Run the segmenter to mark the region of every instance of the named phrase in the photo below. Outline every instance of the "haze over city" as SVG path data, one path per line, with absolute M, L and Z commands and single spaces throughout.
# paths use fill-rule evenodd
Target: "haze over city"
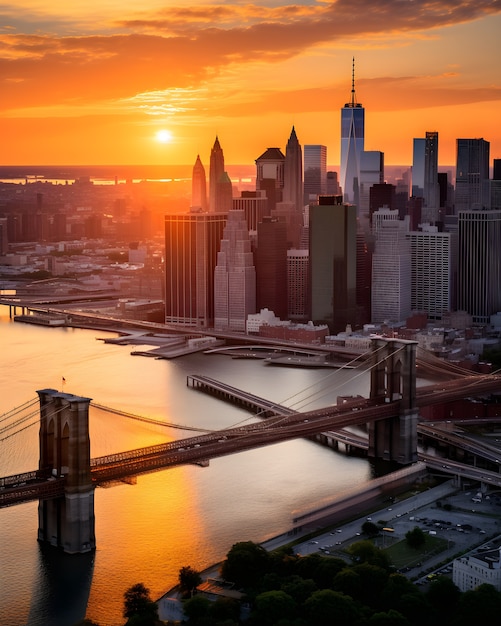
M 431 130 L 440 132 L 440 164 L 455 163 L 456 137 L 483 137 L 491 143 L 491 154 L 498 155 L 501 147 L 499 45 L 501 26 L 501 3 L 497 0 L 418 2 L 395 0 L 381 3 L 374 0 L 286 3 L 274 2 L 233 4 L 197 2 L 189 6 L 163 0 L 150 0 L 139 4 L 125 1 L 63 3 L 37 0 L 17 0 L 0 8 L 0 130 L 3 145 L 2 164 L 166 164 L 193 163 L 198 153 L 206 163 L 216 133 L 221 139 L 228 163 L 252 163 L 267 146 L 283 146 L 293 124 L 301 144 L 326 144 L 329 163 L 339 164 L 340 109 L 350 98 L 352 60 L 355 56 L 357 98 L 367 111 L 366 150 L 384 150 L 386 165 L 412 163 L 412 138 Z

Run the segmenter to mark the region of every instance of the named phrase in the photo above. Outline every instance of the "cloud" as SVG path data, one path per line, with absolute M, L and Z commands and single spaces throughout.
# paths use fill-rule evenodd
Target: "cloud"
M 3 111 L 27 105 L 36 93 L 36 106 L 66 103 L 74 106 L 96 100 L 104 102 L 131 97 L 150 91 L 194 87 L 216 76 L 227 67 L 254 62 L 270 64 L 292 58 L 311 48 L 356 37 L 381 44 L 381 36 L 389 39 L 394 35 L 423 36 L 424 32 L 501 13 L 501 0 L 445 0 L 433 2 L 406 0 L 338 0 L 334 2 L 287 5 L 235 4 L 214 4 L 189 7 L 173 6 L 140 14 L 136 6 L 134 18 L 116 21 L 117 34 L 88 34 L 57 36 L 50 34 L 24 34 L 10 31 L 0 36 L 0 107 Z M 48 30 L 52 18 L 48 14 L 41 26 Z M 0 13 L 10 14 L 4 6 Z M 16 24 L 22 24 L 21 14 Z

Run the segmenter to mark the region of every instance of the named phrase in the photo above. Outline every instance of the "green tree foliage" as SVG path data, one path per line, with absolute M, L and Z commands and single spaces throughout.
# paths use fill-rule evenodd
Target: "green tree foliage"
M 374 523 L 370 521 L 366 521 L 362 524 L 361 529 L 363 534 L 368 536 L 369 537 L 376 537 L 380 532 L 380 527 Z
M 377 608 L 381 606 L 381 597 L 388 580 L 388 571 L 384 568 L 366 561 L 365 563 L 358 564 L 353 567 L 354 572 L 360 577 L 361 583 L 361 593 L 358 599 L 363 603 L 371 607 Z
M 471 626 L 474 624 L 498 624 L 501 613 L 501 593 L 496 590 L 492 585 L 487 584 L 483 584 L 473 591 L 467 591 L 462 594 L 459 603 L 458 613 L 456 622 L 458 626 Z
M 293 598 L 300 606 L 313 592 L 317 590 L 317 586 L 312 579 L 305 579 L 296 575 L 292 575 L 284 580 L 281 586 L 281 590 L 283 591 Z
M 333 589 L 348 595 L 354 599 L 360 598 L 362 593 L 362 581 L 360 575 L 351 567 L 346 567 L 334 577 L 333 584 Z
M 267 551 L 261 546 L 250 541 L 235 543 L 228 553 L 226 559 L 223 563 L 221 569 L 221 575 L 227 581 L 231 581 L 241 588 L 254 587 L 258 587 L 260 579 L 267 573 L 271 562 L 271 559 Z
M 179 588 L 183 597 L 191 597 L 195 591 L 197 587 L 201 584 L 202 580 L 200 573 L 196 570 L 188 566 L 184 566 L 179 571 L 179 575 L 178 579 L 179 583 Z
M 308 622 L 311 626 L 331 626 L 335 624 L 346 626 L 352 626 L 356 624 L 359 617 L 359 611 L 353 599 L 342 593 L 327 589 L 323 589 L 313 593 L 304 604 L 304 606 Z
M 443 621 L 456 614 L 458 609 L 461 593 L 459 589 L 450 578 L 444 576 L 440 576 L 431 582 L 426 595 L 428 602 L 438 617 L 439 621 Z
M 369 626 L 409 626 L 409 622 L 404 616 L 394 609 L 390 609 L 388 612 L 384 612 L 374 613 L 370 618 L 368 622 Z
M 209 608 L 209 615 L 218 625 L 226 623 L 232 623 L 237 624 L 240 616 L 240 603 L 236 600 L 232 598 L 219 598 L 213 602 Z
M 127 626 L 154 626 L 158 620 L 158 608 L 156 603 L 151 600 L 150 593 L 143 583 L 138 583 L 127 589 L 124 595 L 124 603 L 123 616 L 128 619 Z
M 416 526 L 411 530 L 406 533 L 405 538 L 406 536 L 406 541 L 409 546 L 414 549 L 419 549 L 424 545 L 426 541 L 426 537 L 422 529 Z
M 255 598 L 254 607 L 251 616 L 252 622 L 261 626 L 274 626 L 280 619 L 289 619 L 294 617 L 296 613 L 296 604 L 292 597 L 283 591 L 278 590 L 265 592 L 259 595 Z
M 375 546 L 370 540 L 363 540 L 350 545 L 347 551 L 355 563 L 366 563 L 380 567 L 387 570 L 391 567 L 389 559 L 383 551 Z
M 194 626 L 200 624 L 204 624 L 209 622 L 209 616 L 211 609 L 211 601 L 203 595 L 197 594 L 183 602 L 183 609 L 184 613 L 188 619 L 190 624 Z

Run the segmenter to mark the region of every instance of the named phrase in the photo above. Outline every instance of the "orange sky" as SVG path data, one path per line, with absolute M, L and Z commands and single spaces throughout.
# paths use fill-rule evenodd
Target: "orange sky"
M 284 149 L 293 124 L 301 144 L 327 144 L 329 165 L 339 163 L 340 108 L 350 99 L 352 56 L 356 61 L 356 96 L 366 111 L 365 149 L 384 151 L 386 164 L 411 164 L 413 137 L 424 137 L 426 131 L 439 131 L 439 161 L 443 164 L 455 164 L 455 140 L 459 137 L 482 137 L 491 143 L 491 159 L 501 157 L 501 0 L 338 0 L 331 3 L 312 0 L 290 5 L 280 0 L 222 3 L 199 0 L 184 4 L 173 0 L 71 0 L 6 0 L 0 7 L 0 164 L 192 164 L 198 153 L 207 167 L 210 150 L 217 133 L 228 164 L 251 164 L 268 146 Z M 156 139 L 157 131 L 167 129 L 172 137 L 167 143 Z

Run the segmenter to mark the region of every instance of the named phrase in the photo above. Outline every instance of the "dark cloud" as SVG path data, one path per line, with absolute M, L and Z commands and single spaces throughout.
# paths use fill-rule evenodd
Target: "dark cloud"
M 222 68 L 231 64 L 257 61 L 270 63 L 295 56 L 314 46 L 347 38 L 364 38 L 377 37 L 405 32 L 418 34 L 431 29 L 458 24 L 501 12 L 501 0 L 477 0 L 473 1 L 447 0 L 433 2 L 406 0 L 339 0 L 330 4 L 271 6 L 229 4 L 188 7 L 171 7 L 142 20 L 120 21 L 120 34 L 108 35 L 102 34 L 58 37 L 49 35 L 9 33 L 0 36 L 0 88 L 2 95 L 0 106 L 5 109 L 20 106 L 28 106 L 33 93 L 37 93 L 37 105 L 54 103 L 95 101 L 132 96 L 141 92 L 193 85 L 215 74 Z M 124 29 L 135 32 L 125 34 Z M 42 25 L 48 27 L 48 20 Z

